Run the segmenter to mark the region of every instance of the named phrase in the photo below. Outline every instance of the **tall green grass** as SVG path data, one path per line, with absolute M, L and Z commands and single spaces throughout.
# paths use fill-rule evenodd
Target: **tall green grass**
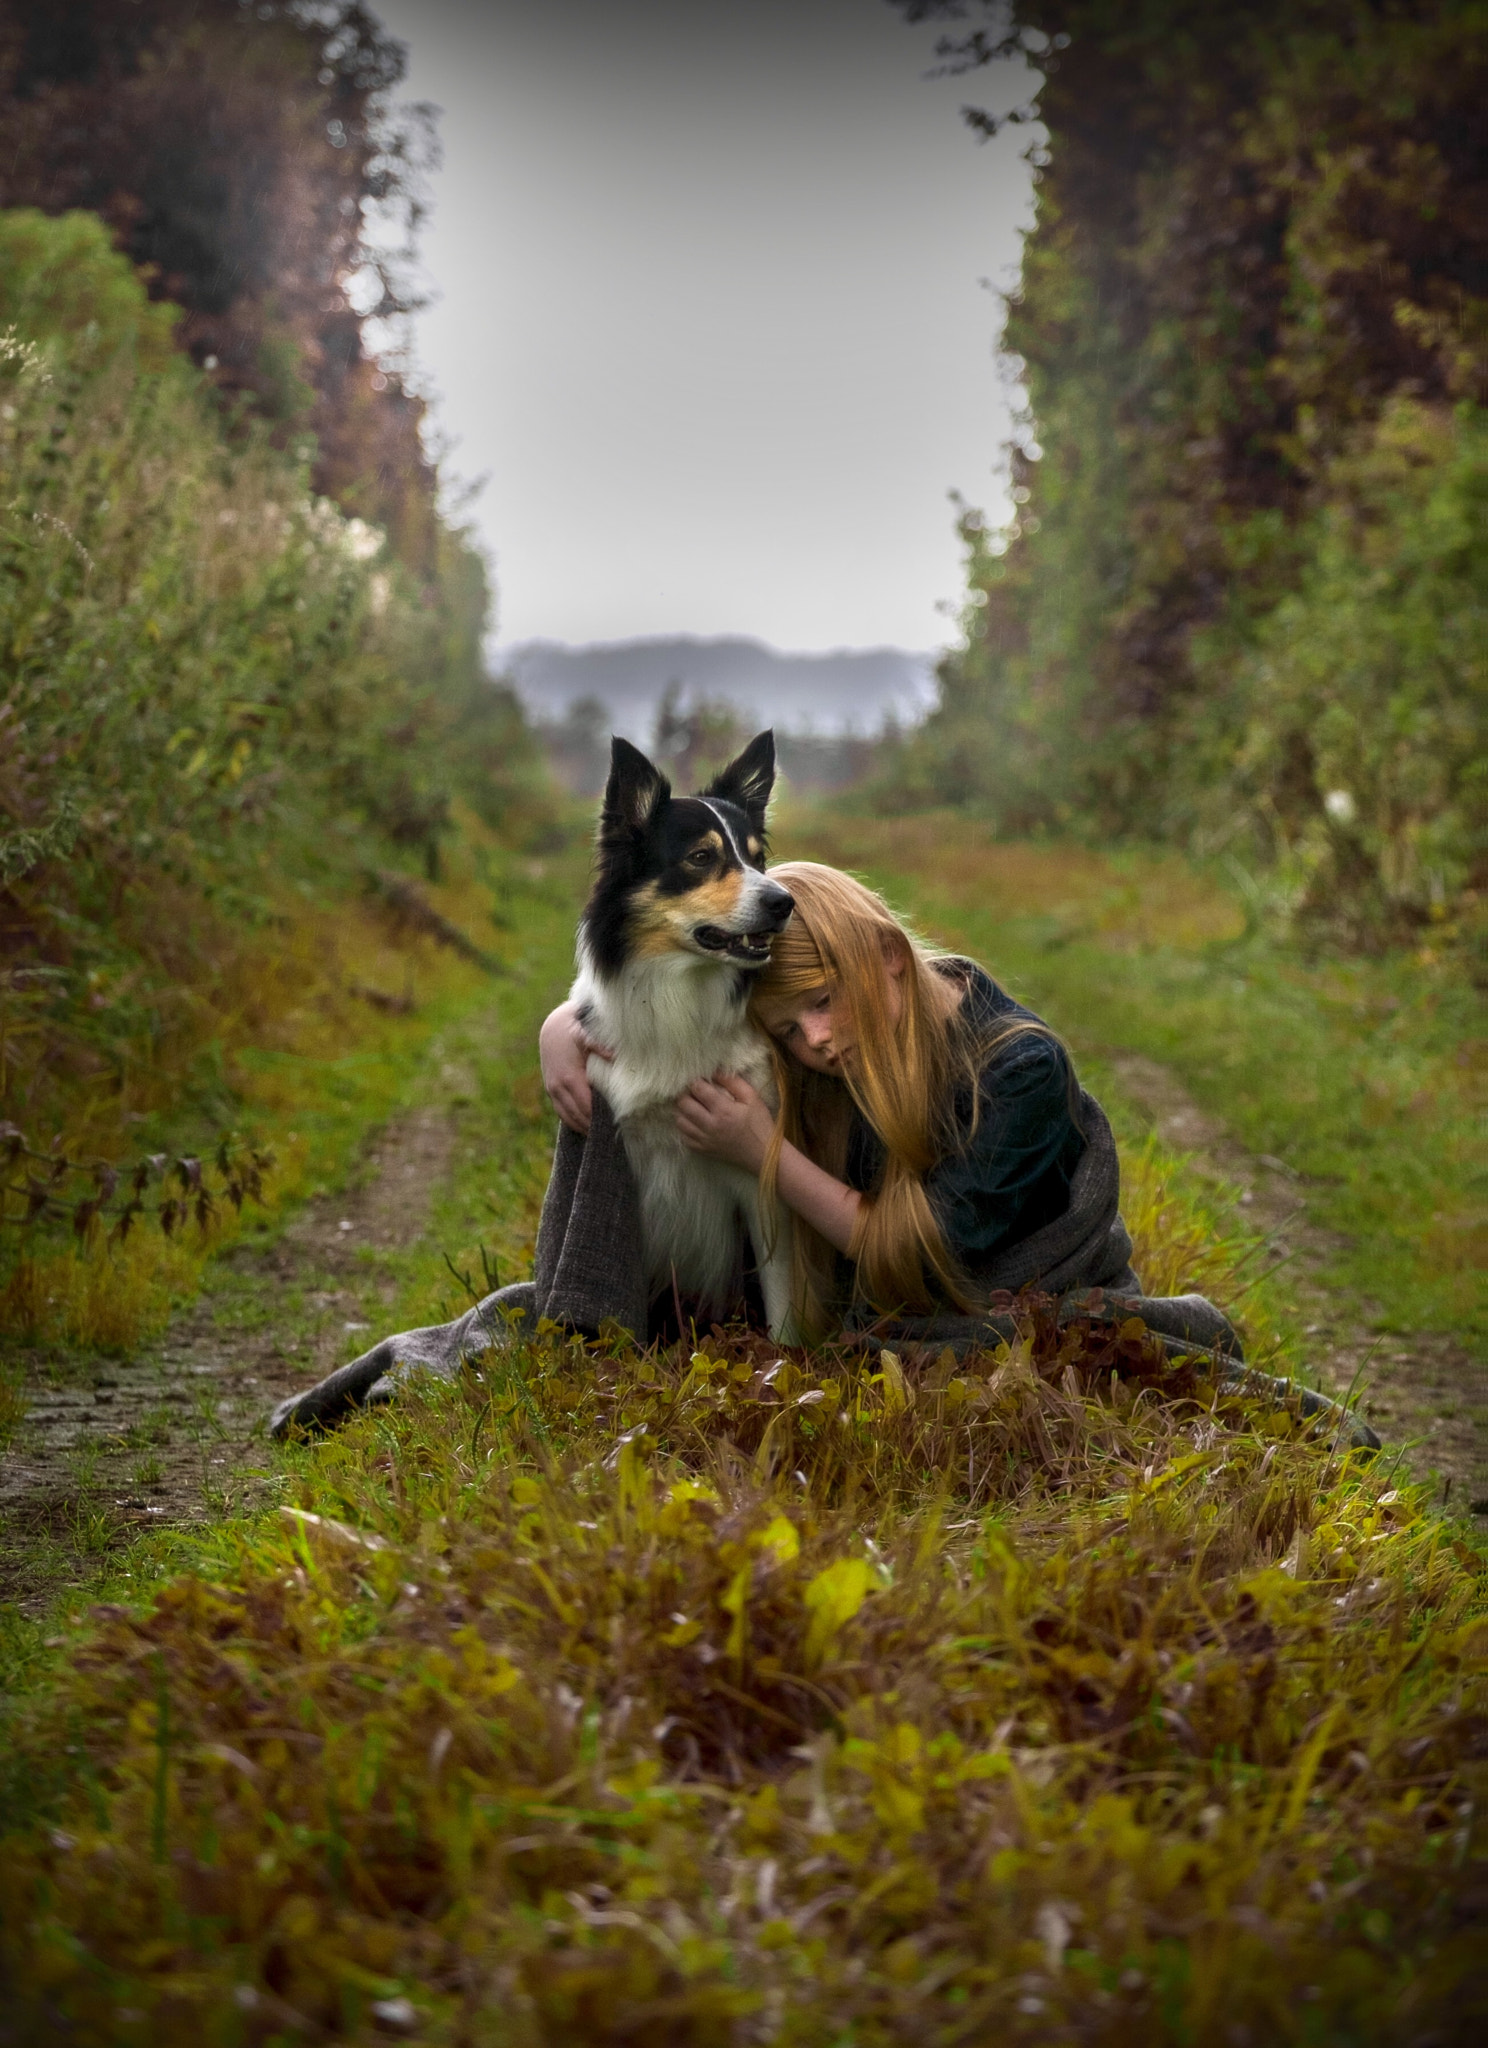
M 199 992 L 193 1014 L 202 1042 L 193 1065 L 161 1063 L 135 1080 L 136 1110 L 124 1134 L 138 1156 L 164 1134 L 210 1118 L 248 1130 L 273 1155 L 260 1200 L 236 1212 L 219 1202 L 210 1228 L 182 1227 L 170 1239 L 147 1217 L 121 1243 L 105 1228 L 75 1240 L 66 1227 L 22 1229 L 13 1221 L 0 1240 L 0 1336 L 17 1344 L 89 1353 L 126 1353 L 163 1330 L 175 1310 L 198 1290 L 214 1257 L 234 1242 L 265 1243 L 302 1201 L 345 1180 L 369 1131 L 405 1108 L 424 1081 L 429 1047 L 443 1035 L 475 1027 L 478 1040 L 510 1027 L 530 1056 L 549 986 L 560 985 L 570 952 L 571 902 L 581 882 L 576 849 L 539 862 L 519 859 L 469 816 L 461 840 L 447 854 L 443 881 L 424 896 L 452 928 L 477 935 L 491 965 L 484 969 L 419 933 L 393 927 L 377 897 L 315 901 L 287 893 L 274 926 L 237 935 L 213 989 Z M 488 1103 L 461 1116 L 462 1143 L 487 1148 L 479 1191 L 467 1189 L 446 1227 L 452 1245 L 482 1232 L 507 1260 L 515 1249 L 530 1257 L 533 1201 L 540 1201 L 548 1148 L 546 1131 L 533 1133 L 533 1089 L 522 1090 L 521 1143 L 513 1143 L 510 1069 L 499 1059 L 471 1080 Z M 85 1144 L 109 1148 L 120 1141 L 117 1099 L 104 1096 L 69 1106 Z M 493 1183 L 522 1196 L 494 1223 L 489 1198 Z

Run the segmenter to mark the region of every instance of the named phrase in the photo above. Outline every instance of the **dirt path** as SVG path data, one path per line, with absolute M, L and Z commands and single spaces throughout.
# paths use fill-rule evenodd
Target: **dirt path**
M 396 1284 L 389 1257 L 420 1241 L 434 1194 L 449 1175 L 456 1135 L 453 1107 L 442 1102 L 398 1117 L 373 1138 L 348 1189 L 308 1204 L 270 1247 L 232 1246 L 212 1266 L 205 1290 L 160 1337 L 127 1359 L 83 1362 L 28 1358 L 28 1412 L 17 1441 L 0 1463 L 0 1596 L 25 1608 L 43 1605 L 56 1586 L 73 1583 L 130 1529 L 154 1522 L 185 1523 L 249 1500 L 268 1477 L 263 1420 L 279 1396 L 313 1381 L 384 1334 Z
M 1107 1056 L 1128 1096 L 1149 1116 L 1164 1142 L 1190 1157 L 1195 1170 L 1212 1180 L 1240 1186 L 1245 1216 L 1289 1262 L 1290 1281 L 1306 1315 L 1311 1356 L 1325 1390 L 1343 1395 L 1361 1375 L 1363 1407 L 1390 1451 L 1408 1443 L 1407 1460 L 1419 1477 L 1433 1470 L 1451 1485 L 1452 1503 L 1488 1515 L 1488 1369 L 1447 1335 L 1375 1333 L 1382 1305 L 1329 1288 L 1320 1275 L 1343 1241 L 1309 1217 L 1307 1179 L 1279 1158 L 1249 1153 L 1195 1103 L 1171 1071 L 1139 1054 L 1117 1052 Z

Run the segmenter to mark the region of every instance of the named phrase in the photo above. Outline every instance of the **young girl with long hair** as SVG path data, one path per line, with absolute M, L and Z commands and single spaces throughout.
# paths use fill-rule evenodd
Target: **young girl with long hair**
M 781 1106 L 778 1119 L 752 1087 L 733 1076 L 697 1083 L 677 1104 L 678 1129 L 692 1148 L 747 1167 L 792 1211 L 797 1315 L 807 1335 L 822 1336 L 849 1320 L 949 1310 L 973 1316 L 1006 1277 L 1009 1251 L 1066 1213 L 1077 1167 L 1086 1149 L 1080 1097 L 1066 1049 L 1042 1021 L 1012 999 L 976 963 L 930 950 L 897 919 L 881 898 L 849 874 L 812 862 L 790 862 L 771 869 L 795 899 L 796 910 L 756 983 L 750 1008 L 775 1047 Z M 1130 1279 L 1123 1231 L 1084 1280 Z

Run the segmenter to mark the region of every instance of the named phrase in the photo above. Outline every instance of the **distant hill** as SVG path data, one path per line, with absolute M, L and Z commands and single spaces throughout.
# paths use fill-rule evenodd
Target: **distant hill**
M 746 637 L 695 638 L 679 636 L 576 646 L 542 640 L 517 643 L 500 651 L 500 662 L 537 718 L 545 722 L 561 721 L 577 701 L 594 698 L 606 707 L 615 728 L 642 745 L 652 737 L 659 700 L 672 682 L 683 685 L 684 701 L 728 700 L 748 722 L 827 735 L 876 732 L 888 717 L 911 723 L 933 702 L 933 655 L 890 648 L 836 651 L 820 654 L 785 653 Z

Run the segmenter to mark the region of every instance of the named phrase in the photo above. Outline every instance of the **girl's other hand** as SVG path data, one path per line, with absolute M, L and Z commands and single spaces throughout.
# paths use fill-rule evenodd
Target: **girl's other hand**
M 694 1152 L 719 1159 L 759 1174 L 774 1131 L 774 1116 L 758 1091 L 738 1075 L 721 1075 L 697 1081 L 676 1100 L 676 1125 L 685 1145 Z
M 562 1122 L 581 1136 L 587 1134 L 592 1116 L 592 1093 L 586 1065 L 591 1054 L 611 1061 L 614 1052 L 593 1040 L 581 1025 L 575 1005 L 567 1000 L 550 1013 L 539 1031 L 540 1062 L 544 1086 Z

